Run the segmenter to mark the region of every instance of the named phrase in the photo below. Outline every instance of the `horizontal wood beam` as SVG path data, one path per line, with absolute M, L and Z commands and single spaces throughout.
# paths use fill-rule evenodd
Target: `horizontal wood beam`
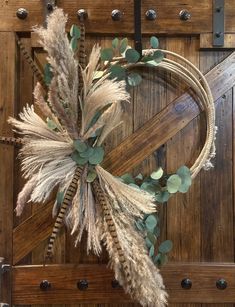
M 212 0 L 207 0 L 201 1 L 199 5 L 195 5 L 195 0 L 184 0 L 183 5 L 181 1 L 169 0 L 162 1 L 151 0 L 145 0 L 142 5 L 142 28 L 143 34 L 161 33 L 164 34 L 196 34 L 208 32 L 212 32 Z M 62 0 L 58 2 L 58 6 L 63 8 L 69 16 L 68 28 L 72 24 L 78 22 L 77 17 L 77 10 L 81 8 L 88 10 L 88 18 L 86 22 L 86 29 L 87 33 L 99 33 L 112 34 L 123 33 L 130 34 L 134 32 L 133 0 L 130 0 L 126 6 L 126 0 L 115 0 L 111 1 L 95 0 L 80 0 L 78 5 L 78 1 L 72 0 Z M 11 0 L 7 1 L 2 1 L 0 12 L 0 31 L 31 31 L 32 26 L 43 23 L 44 15 L 43 1 L 39 0 Z M 235 9 L 231 1 L 225 1 L 228 2 L 226 10 L 226 31 L 235 31 L 235 23 L 234 19 Z M 22 7 L 28 10 L 28 16 L 25 20 L 21 20 L 16 17 L 16 13 L 17 9 Z M 111 13 L 114 9 L 118 9 L 123 13 L 123 17 L 121 21 L 113 21 L 111 18 Z M 179 14 L 182 9 L 187 9 L 191 14 L 191 19 L 187 21 L 180 21 Z M 154 9 L 157 13 L 157 18 L 152 21 L 146 20 L 145 14 L 148 9 Z
M 35 266 L 22 266 L 14 267 L 12 272 L 13 290 L 12 294 L 13 304 L 17 305 L 46 304 L 56 304 L 105 303 L 129 301 L 129 297 L 125 294 L 121 287 L 113 288 L 112 281 L 114 278 L 112 271 L 107 269 L 106 265 L 76 265 L 70 264 L 66 265 Z M 188 263 L 184 264 L 178 263 L 170 263 L 163 267 L 162 273 L 168 294 L 170 303 L 234 303 L 235 299 L 235 263 Z M 182 288 L 181 283 L 184 278 L 189 278 L 192 282 L 192 288 L 187 290 Z M 216 281 L 223 278 L 227 283 L 227 288 L 223 290 L 216 288 Z M 77 283 L 84 279 L 88 281 L 88 288 L 82 291 L 77 288 Z M 46 291 L 41 290 L 39 286 L 43 280 L 49 281 L 51 285 L 50 289 Z
M 213 45 L 213 34 L 211 33 L 204 33 L 200 35 L 200 48 L 203 49 L 215 49 L 215 47 Z M 224 45 L 221 47 L 216 47 L 216 49 L 235 49 L 235 34 L 233 33 L 225 33 L 224 36 Z
M 108 170 L 115 175 L 121 175 L 126 172 L 130 171 L 163 144 L 183 128 L 194 118 L 199 115 L 199 110 L 195 103 L 189 95 L 186 93 L 178 98 L 150 120 L 107 155 L 104 161 L 103 166 Z M 14 255 L 13 262 L 15 264 L 24 256 L 25 256 L 34 248 L 49 236 L 53 221 L 51 217 L 52 204 L 45 205 L 46 211 L 43 213 L 39 211 L 44 211 L 40 208 L 38 213 L 35 213 L 22 224 L 16 227 L 13 234 L 13 251 Z M 216 100 L 228 91 L 235 83 L 235 52 L 228 57 L 209 72 L 206 77 L 212 90 L 213 95 Z M 28 235 L 26 243 L 25 236 L 25 230 L 27 233 L 29 228 L 32 232 L 33 236 Z

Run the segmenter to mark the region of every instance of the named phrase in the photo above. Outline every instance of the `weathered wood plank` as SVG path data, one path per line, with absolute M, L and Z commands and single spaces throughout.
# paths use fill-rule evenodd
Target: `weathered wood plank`
M 215 48 L 213 45 L 213 34 L 211 33 L 204 33 L 200 35 L 200 48 L 203 49 L 210 49 Z M 216 49 L 234 49 L 235 47 L 235 34 L 233 33 L 225 33 L 224 38 L 224 46 L 220 47 L 216 47 Z
M 13 268 L 13 304 L 29 304 L 36 303 L 40 304 L 87 303 L 106 303 L 130 301 L 129 297 L 125 295 L 121 288 L 113 289 L 111 283 L 114 277 L 112 271 L 107 269 L 106 265 L 61 265 L 39 266 L 19 266 Z M 167 265 L 162 269 L 162 273 L 169 296 L 170 303 L 229 303 L 235 301 L 235 282 L 234 278 L 235 270 L 235 265 L 232 263 L 172 263 Z M 222 291 L 216 288 L 216 281 L 222 277 L 228 281 L 228 288 Z M 181 281 L 185 278 L 191 278 L 193 285 L 190 290 L 184 290 L 181 286 Z M 89 282 L 88 287 L 85 291 L 80 291 L 77 287 L 78 281 L 85 279 Z M 45 291 L 41 290 L 39 286 L 42 280 L 48 280 L 51 284 L 51 289 Z
M 12 263 L 12 231 L 13 223 L 12 219 L 13 213 L 13 185 L 14 181 L 13 177 L 14 169 L 14 148 L 5 145 L 1 145 L 0 150 L 0 159 L 1 163 L 0 172 L 0 257 L 4 257 L 6 263 Z M 7 120 L 9 116 L 15 113 L 15 106 L 16 94 L 15 85 L 17 68 L 16 67 L 16 49 L 14 37 L 14 33 L 9 32 L 7 33 L 0 33 L 0 41 L 1 45 L 0 52 L 1 63 L 0 68 L 0 133 L 3 135 L 12 135 L 11 129 L 7 123 Z M 9 274 L 4 274 L 2 294 L 1 298 L 3 302 L 10 303 L 10 296 L 11 286 L 9 276 Z
M 212 0 L 205 0 L 198 5 L 195 5 L 194 0 L 185 0 L 184 2 L 168 0 L 163 1 L 157 0 L 147 0 L 142 2 L 142 18 L 143 26 L 142 30 L 144 34 L 150 33 L 187 34 L 192 34 L 208 32 L 212 32 Z M 78 5 L 77 1 L 73 0 L 60 0 L 59 4 L 69 15 L 69 28 L 72 23 L 77 23 L 77 9 L 82 8 L 87 9 L 89 16 L 86 25 L 87 33 L 125 33 L 130 34 L 134 32 L 133 0 L 129 1 L 127 6 L 125 0 L 116 0 L 109 2 L 105 2 L 101 0 L 91 1 L 93 0 L 80 0 Z M 39 0 L 29 1 L 31 0 L 9 0 L 3 2 L 1 6 L 0 15 L 1 22 L 0 27 L 0 31 L 30 31 L 33 25 L 43 23 L 43 1 Z M 230 6 L 226 12 L 226 31 L 230 31 L 235 29 L 234 14 L 234 7 Z M 121 21 L 115 23 L 111 18 L 111 11 L 117 8 L 123 12 L 123 17 Z M 26 8 L 29 13 L 28 17 L 24 20 L 20 20 L 16 16 L 17 9 L 22 7 Z M 183 9 L 187 9 L 191 12 L 192 18 L 186 22 L 180 20 L 179 13 Z M 157 19 L 153 21 L 146 20 L 145 14 L 148 9 L 155 9 L 157 12 Z
M 104 162 L 104 167 L 116 175 L 120 175 L 130 170 L 144 160 L 149 155 L 184 127 L 194 118 L 199 114 L 199 110 L 193 100 L 188 94 L 185 94 L 169 105 L 124 141 L 115 149 L 108 154 Z M 235 53 L 233 53 L 209 72 L 206 76 L 212 90 L 215 100 L 216 100 L 235 84 L 235 74 L 233 72 L 235 68 Z M 13 247 L 19 239 L 23 236 L 23 232 L 16 228 L 14 232 L 13 241 Z M 33 221 L 38 219 L 35 214 L 28 220 L 32 227 L 35 225 Z M 29 246 L 34 247 L 38 245 L 38 240 L 31 240 Z M 44 215 L 45 219 L 48 219 L 51 214 L 49 210 L 52 206 L 48 206 L 48 216 Z M 31 251 L 31 249 L 25 249 L 24 251 L 25 255 Z M 47 239 L 47 236 L 41 236 L 41 240 Z M 41 222 L 44 226 L 46 222 L 41 218 Z M 17 251 L 21 250 L 20 246 Z M 43 235 L 47 235 L 45 231 Z M 36 233 L 37 228 L 34 228 Z

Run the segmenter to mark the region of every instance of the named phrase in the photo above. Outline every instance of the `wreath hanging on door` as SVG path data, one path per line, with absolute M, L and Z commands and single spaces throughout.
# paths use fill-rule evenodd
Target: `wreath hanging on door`
M 215 155 L 215 114 L 213 100 L 209 87 L 203 75 L 191 62 L 172 52 L 158 49 L 157 38 L 151 37 L 151 48 L 143 51 L 143 56 L 129 46 L 126 38 L 120 41 L 116 38 L 112 43 L 112 48 L 101 49 L 97 44 L 93 46 L 87 66 L 77 57 L 78 43 L 81 33 L 78 27 L 72 26 L 70 33 L 70 40 L 65 30 L 67 18 L 61 9 L 56 9 L 48 18 L 47 28 L 36 28 L 41 44 L 48 53 L 46 71 L 47 94 L 40 83 L 35 86 L 34 93 L 35 103 L 40 109 L 42 116 L 36 114 L 33 106 L 26 106 L 19 115 L 20 119 L 10 118 L 9 122 L 22 137 L 18 140 L 23 144 L 19 154 L 22 161 L 22 170 L 27 182 L 18 196 L 16 211 L 17 215 L 21 214 L 26 203 L 30 201 L 43 203 L 47 200 L 54 189 L 59 189 L 53 211 L 56 221 L 50 240 L 46 256 L 51 257 L 53 253 L 53 243 L 63 220 L 71 230 L 72 234 L 77 234 L 76 244 L 80 242 L 83 232 L 87 231 L 87 252 L 91 250 L 98 256 L 101 252 L 101 241 L 105 245 L 110 257 L 110 263 L 115 273 L 115 277 L 130 296 L 144 306 L 164 306 L 167 297 L 159 270 L 156 266 L 170 247 L 169 241 L 164 242 L 159 249 L 160 253 L 156 255 L 154 248 L 156 241 L 156 202 L 165 202 L 176 192 L 186 193 L 192 181 L 202 168 L 207 169 L 213 166 L 210 161 Z M 183 165 L 175 174 L 166 175 L 161 168 L 152 173 L 149 178 L 143 178 L 141 174 L 134 178 L 127 173 L 120 178 L 115 177 L 101 166 L 105 153 L 103 143 L 112 130 L 120 124 L 123 112 L 123 104 L 131 101 L 126 85 L 135 86 L 141 82 L 141 76 L 132 69 L 147 66 L 165 69 L 183 80 L 195 93 L 199 101 L 199 106 L 205 113 L 207 120 L 207 131 L 205 144 L 193 166 L 190 169 Z M 178 62 L 164 56 L 173 56 Z M 120 50 L 121 56 L 113 56 Z M 84 41 L 79 44 L 81 49 Z

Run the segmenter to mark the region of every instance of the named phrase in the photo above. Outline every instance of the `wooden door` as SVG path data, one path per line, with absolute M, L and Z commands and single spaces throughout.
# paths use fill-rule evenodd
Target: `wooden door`
M 142 7 L 144 43 L 147 47 L 150 35 L 160 35 L 160 45 L 162 49 L 168 49 L 179 53 L 191 61 L 205 73 L 212 90 L 216 106 L 216 119 L 218 130 L 216 142 L 217 150 L 214 169 L 207 172 L 201 172 L 186 195 L 177 195 L 161 207 L 161 239 L 172 239 L 174 247 L 169 256 L 169 263 L 163 268 L 162 272 L 169 295 L 170 306 L 178 306 L 203 307 L 211 303 L 221 306 L 232 306 L 235 302 L 234 229 L 234 133 L 235 125 L 234 116 L 235 54 L 230 48 L 234 48 L 235 17 L 235 4 L 230 0 L 225 0 L 226 26 L 225 46 L 230 49 L 211 50 L 212 28 L 212 0 L 197 1 L 193 0 L 177 1 L 173 0 L 157 1 L 145 0 Z M 42 266 L 44 252 L 53 224 L 51 216 L 52 201 L 45 205 L 35 204 L 28 205 L 21 218 L 16 218 L 13 211 L 17 194 L 23 185 L 17 155 L 18 149 L 8 145 L 0 144 L 0 257 L 4 257 L 6 263 L 12 264 L 12 272 L 3 273 L 2 302 L 9 302 L 13 305 L 52 306 L 113 306 L 135 305 L 113 282 L 113 273 L 106 268 L 107 256 L 104 252 L 99 259 L 91 255 L 86 255 L 86 248 L 83 243 L 75 249 L 69 234 L 62 232 L 57 243 L 54 264 Z M 119 175 L 128 172 L 148 174 L 159 165 L 169 172 L 173 171 L 183 164 L 190 165 L 197 156 L 204 141 L 205 127 L 204 118 L 188 95 L 184 95 L 185 89 L 175 82 L 170 74 L 161 74 L 151 69 L 140 72 L 144 78 L 142 84 L 131 91 L 132 101 L 126 112 L 124 124 L 114 132 L 106 143 L 107 157 L 104 164 L 113 174 Z M 44 1 L 38 0 L 5 0 L 0 7 L 0 60 L 0 134 L 6 136 L 13 135 L 7 121 L 8 116 L 18 114 L 24 105 L 33 103 L 32 91 L 36 78 L 24 54 L 17 44 L 15 34 L 31 55 L 39 68 L 43 69 L 45 56 L 31 31 L 31 25 L 44 22 Z M 77 22 L 76 13 L 79 8 L 84 8 L 88 11 L 86 49 L 88 53 L 93 43 L 98 42 L 102 47 L 109 46 L 115 36 L 132 38 L 134 28 L 133 1 L 116 0 L 110 2 L 85 0 L 77 1 L 73 0 L 65 1 L 56 1 L 69 15 L 69 25 Z M 110 17 L 112 9 L 120 9 L 124 14 L 121 22 L 114 22 Z M 144 14 L 149 8 L 158 10 L 158 18 L 154 21 L 147 21 Z M 183 9 L 188 9 L 193 16 L 186 22 L 180 20 L 178 14 Z M 15 14 L 19 7 L 28 9 L 28 17 L 24 20 L 18 19 Z M 181 281 L 188 277 L 192 282 L 192 288 L 187 290 L 182 288 Z M 42 280 L 49 280 L 51 287 L 47 292 L 39 288 Z M 88 288 L 84 291 L 79 290 L 77 286 L 80 280 L 88 280 Z M 227 280 L 227 288 L 223 290 L 217 288 L 216 282 L 221 279 Z M 146 132 L 151 125 L 151 133 Z

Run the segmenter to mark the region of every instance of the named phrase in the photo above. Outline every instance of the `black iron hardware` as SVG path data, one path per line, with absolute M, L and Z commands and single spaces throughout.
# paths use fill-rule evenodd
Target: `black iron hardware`
M 111 17 L 113 21 L 120 21 L 122 19 L 123 15 L 123 14 L 120 10 L 116 9 L 111 12 Z
M 111 282 L 112 288 L 117 289 L 115 288 L 120 288 L 121 287 L 119 283 L 116 279 L 113 279 Z
M 187 290 L 191 289 L 192 285 L 192 281 L 188 278 L 186 278 L 182 280 L 181 283 L 181 287 L 186 290 Z
M 213 46 L 217 47 L 221 47 L 224 46 L 224 24 L 225 20 L 224 13 L 224 0 L 213 0 Z
M 135 28 L 134 37 L 135 47 L 136 51 L 138 51 L 141 56 L 142 54 L 142 39 L 141 22 L 141 0 L 134 0 L 134 30 Z
M 153 9 L 148 9 L 150 10 L 146 11 L 145 15 L 147 20 L 150 20 L 151 21 L 156 19 L 157 18 L 157 14 L 155 10 Z
M 181 10 L 179 14 L 179 16 L 182 21 L 186 21 L 190 19 L 191 17 L 191 15 L 189 11 L 187 10 Z
M 1 302 L 2 296 L 2 292 L 1 294 L 2 288 L 2 277 L 5 273 L 10 271 L 11 269 L 11 265 L 9 264 L 5 264 L 4 262 L 4 258 L 0 257 L 0 307 L 7 307 L 11 306 L 7 303 L 5 303 Z
M 84 9 L 79 9 L 77 12 L 77 16 L 80 21 L 83 21 L 87 19 L 88 18 L 88 14 L 86 10 Z
M 217 280 L 216 283 L 216 287 L 221 290 L 222 290 L 226 289 L 228 285 L 226 280 L 221 278 L 222 279 Z
M 24 8 L 19 8 L 16 13 L 16 15 L 19 19 L 23 20 L 27 18 L 28 14 L 28 11 Z
M 87 280 L 80 280 L 77 284 L 78 289 L 82 291 L 86 290 L 88 288 L 88 284 L 89 285 Z
M 51 285 L 49 281 L 47 280 L 43 280 L 40 284 L 40 289 L 44 291 L 51 289 Z

